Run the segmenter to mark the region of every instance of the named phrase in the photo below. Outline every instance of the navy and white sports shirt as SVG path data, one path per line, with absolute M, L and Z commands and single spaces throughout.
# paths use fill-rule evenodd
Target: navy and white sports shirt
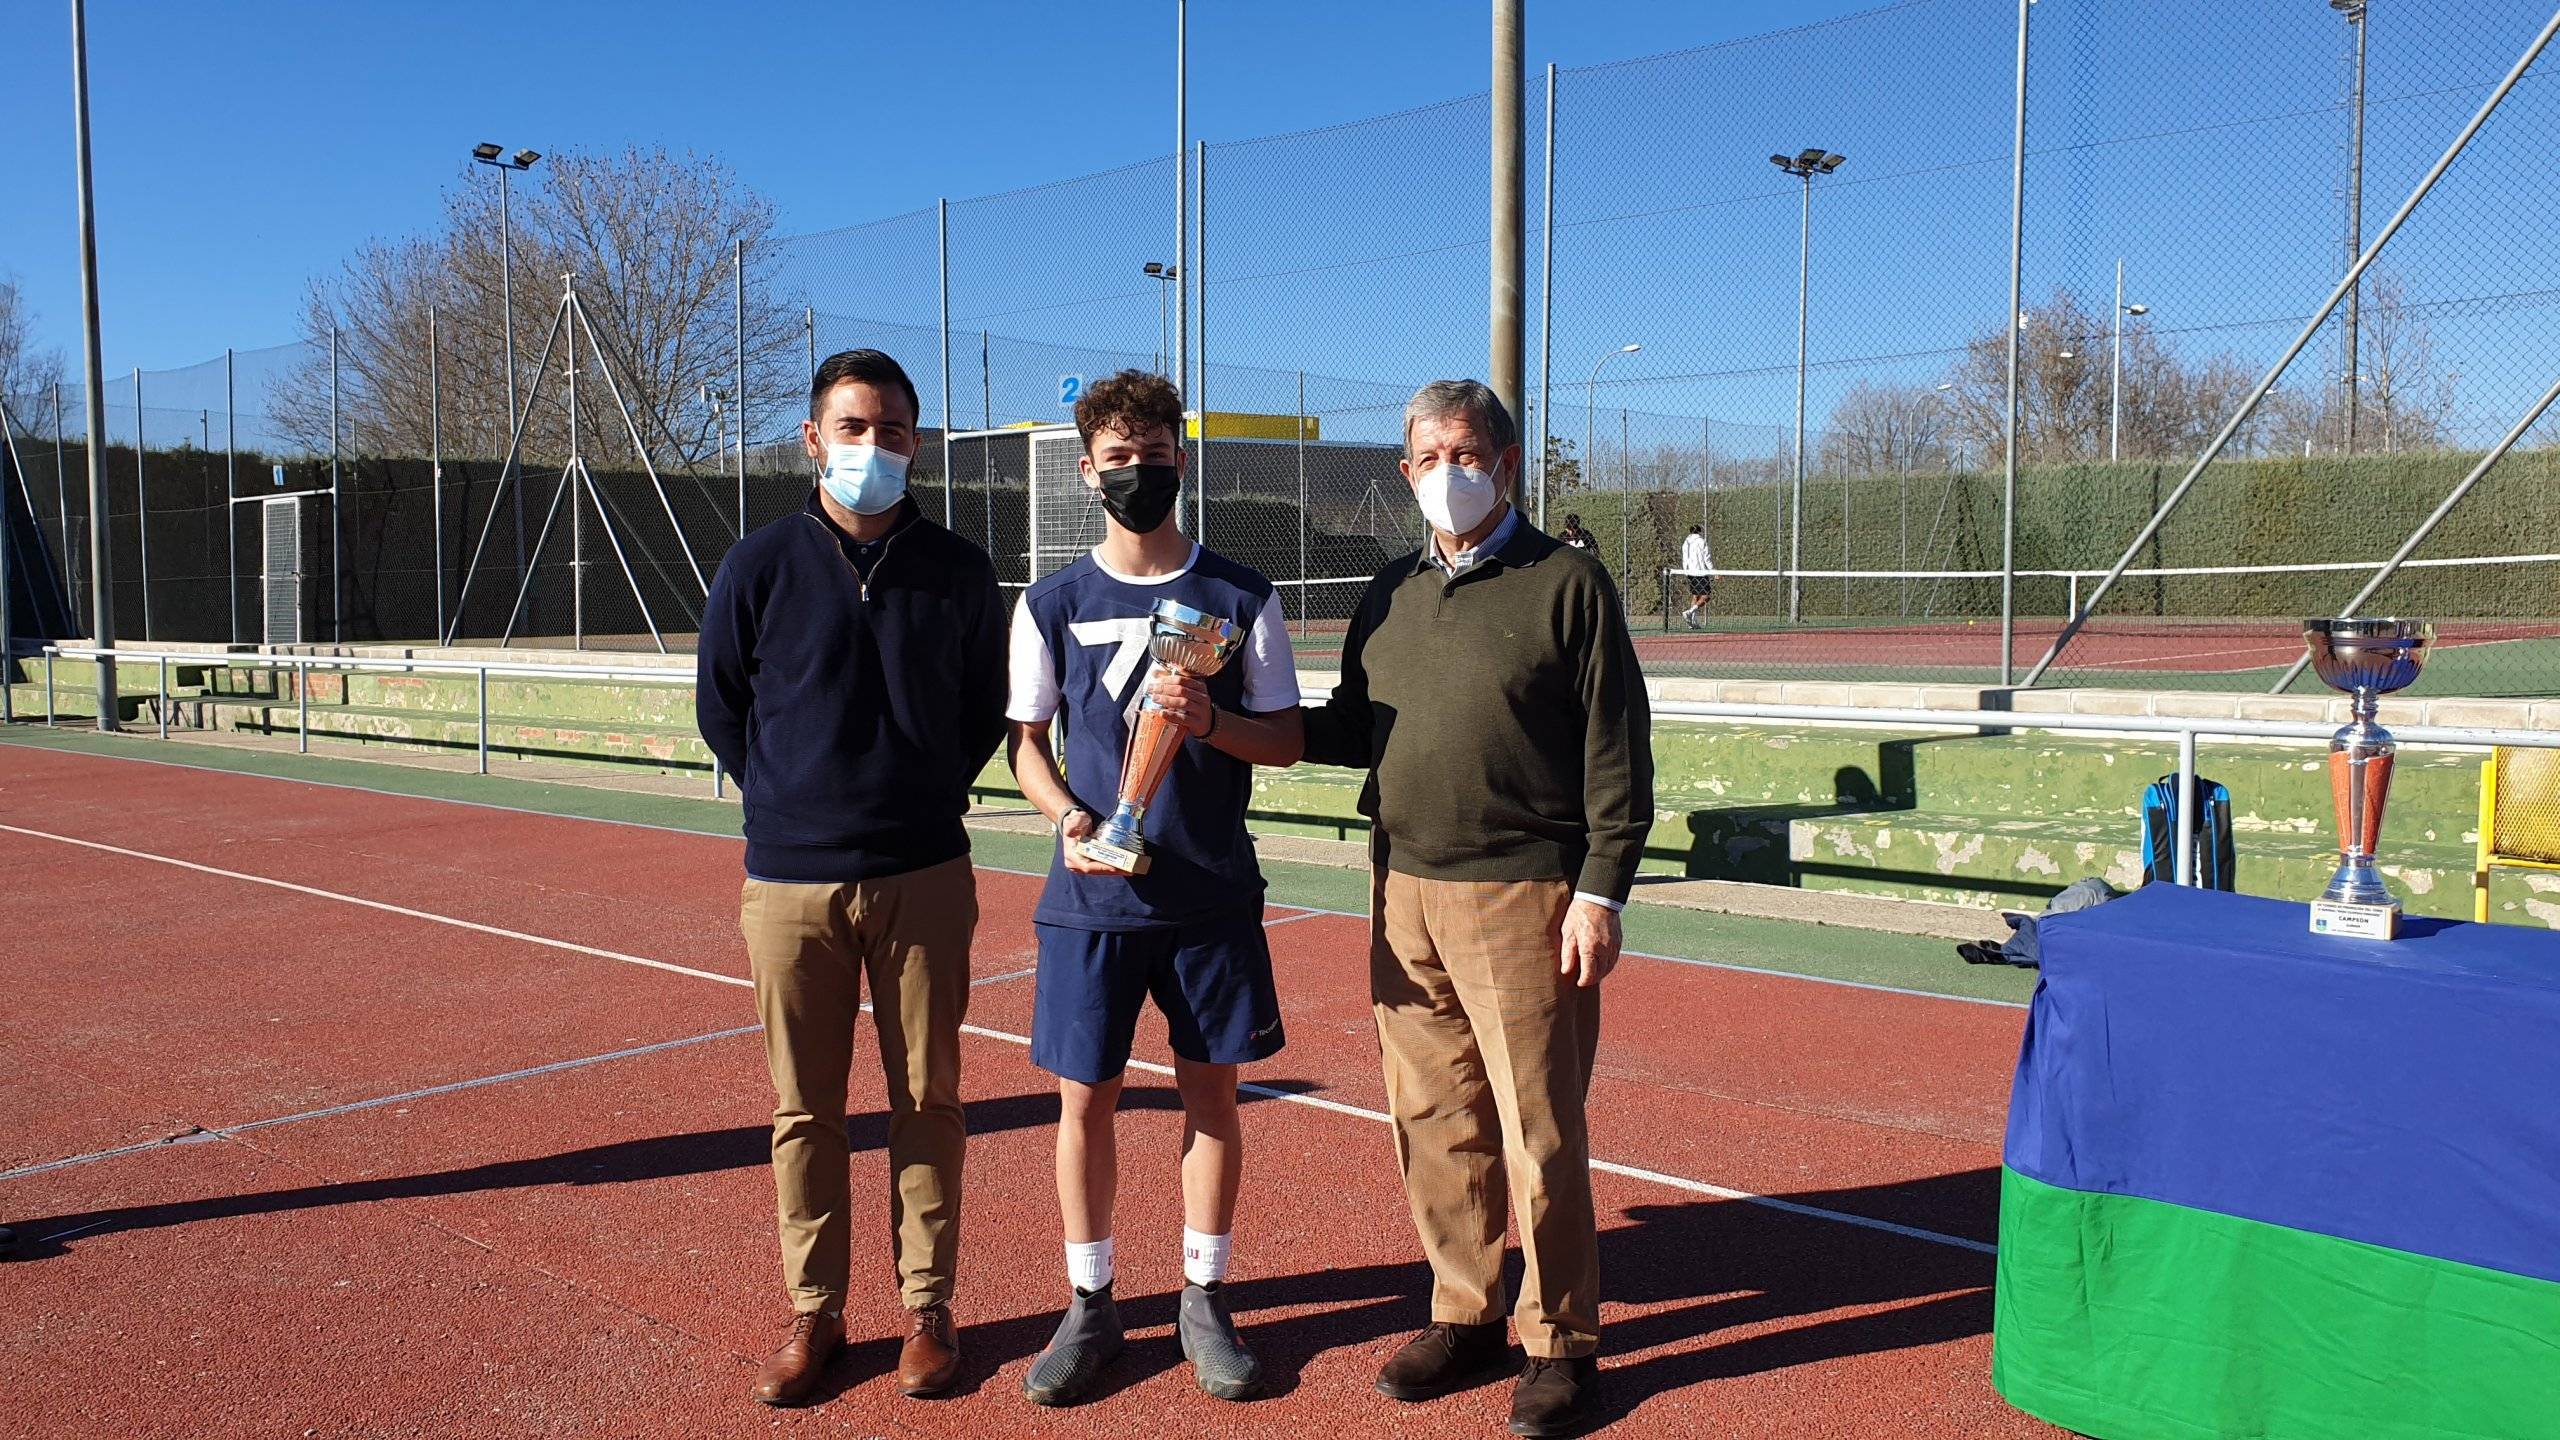
M 1015 610 L 1010 643 L 1008 719 L 1036 723 L 1066 712 L 1065 781 L 1080 804 L 1100 818 L 1112 814 L 1134 709 L 1147 671 L 1151 606 L 1162 598 L 1236 621 L 1247 637 L 1228 663 L 1204 682 L 1213 702 L 1230 711 L 1265 713 L 1293 707 L 1300 699 L 1284 618 L 1271 583 L 1252 569 L 1195 545 L 1184 567 L 1171 575 L 1139 577 L 1115 574 L 1090 554 L 1030 586 Z M 1055 852 L 1035 921 L 1092 930 L 1131 930 L 1177 925 L 1261 909 L 1263 882 L 1243 820 L 1252 790 L 1252 766 L 1202 742 L 1187 739 L 1143 818 L 1142 833 L 1152 862 L 1148 873 L 1132 877 L 1075 874 Z

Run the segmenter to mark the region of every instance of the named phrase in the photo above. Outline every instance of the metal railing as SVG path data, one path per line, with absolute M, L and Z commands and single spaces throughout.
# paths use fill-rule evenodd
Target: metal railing
M 1871 726 L 1919 726 L 1985 733 L 2015 730 L 2172 736 L 2178 743 L 2175 883 L 2193 885 L 2194 793 L 2199 742 L 2208 739 L 2316 742 L 2330 740 L 2338 727 L 2320 723 L 2185 717 L 1737 702 L 1657 701 L 1649 706 L 1653 717 L 1716 722 L 1792 721 Z M 47 727 L 57 723 L 53 664 L 57 658 L 157 664 L 160 735 L 168 737 L 168 674 L 172 664 L 289 670 L 296 674 L 298 752 L 309 751 L 308 678 L 311 672 L 469 674 L 476 677 L 479 774 L 489 774 L 488 680 L 491 675 L 631 681 L 693 688 L 698 678 L 690 667 L 624 667 L 518 662 L 117 650 L 49 645 L 44 648 Z M 2402 743 L 2427 747 L 2560 749 L 2560 730 L 2393 724 L 2391 734 Z M 712 794 L 725 794 L 723 769 L 715 756 L 712 766 Z M 1318 704 L 1330 694 L 1327 687 L 1305 687 L 1305 701 Z

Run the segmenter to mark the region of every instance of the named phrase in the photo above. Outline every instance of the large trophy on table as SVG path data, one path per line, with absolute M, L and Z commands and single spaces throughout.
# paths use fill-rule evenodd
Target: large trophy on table
M 2395 939 L 2401 910 L 2376 867 L 2375 852 L 2396 753 L 2394 738 L 2376 722 L 2379 696 L 2406 688 L 2418 677 L 2435 634 L 2432 623 L 2418 619 L 2338 619 L 2306 620 L 2303 633 L 2312 663 L 2324 683 L 2352 695 L 2352 721 L 2331 738 L 2328 767 L 2340 834 L 2341 865 L 2311 910 L 2310 928 L 2315 932 L 2383 939 Z
M 1141 700 L 1131 724 L 1114 811 L 1078 849 L 1088 859 L 1127 874 L 1144 874 L 1151 863 L 1141 836 L 1142 817 L 1187 736 L 1150 697 Z M 1166 599 L 1152 605 L 1149 644 L 1151 663 L 1145 684 L 1150 685 L 1158 668 L 1167 667 L 1203 678 L 1219 671 L 1241 643 L 1244 632 L 1232 621 Z

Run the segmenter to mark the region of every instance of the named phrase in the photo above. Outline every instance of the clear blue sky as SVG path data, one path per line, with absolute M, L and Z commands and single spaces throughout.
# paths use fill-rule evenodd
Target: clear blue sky
M 470 144 L 483 139 L 548 151 L 642 144 L 717 153 L 781 206 L 786 233 L 818 230 L 1161 155 L 1172 149 L 1170 0 L 1102 0 L 1063 6 L 959 0 L 904 4 L 436 3 L 102 4 L 90 5 L 90 56 L 107 370 L 164 366 L 295 338 L 302 289 L 366 240 L 429 225 Z M 1312 0 L 1288 5 L 1202 0 L 1192 6 L 1192 133 L 1213 142 L 1325 125 L 1480 91 L 1488 81 L 1486 0 Z M 0 87 L 1 270 L 16 276 L 37 313 L 38 337 L 78 364 L 77 299 L 67 5 L 21 0 L 0 23 L 11 83 Z M 1860 8 L 1860 0 L 1576 4 L 1531 0 L 1529 63 L 1586 64 L 1692 45 Z
M 657 144 L 718 154 L 780 205 L 785 233 L 805 234 L 1148 161 L 1154 168 L 953 210 L 954 330 L 993 332 L 993 418 L 1054 414 L 1057 375 L 1145 357 L 1156 335 L 1155 292 L 1134 272 L 1169 230 L 1171 0 L 1055 6 L 964 0 L 912 5 L 97 3 L 91 41 L 108 374 L 296 340 L 302 291 L 366 240 L 428 226 L 475 140 L 554 151 Z M 1529 67 L 1565 66 L 1554 303 L 1557 428 L 1577 433 L 1591 360 L 1631 338 L 1646 348 L 1611 366 L 1597 401 L 1631 410 L 1633 440 L 1690 443 L 1710 418 L 1720 447 L 1767 455 L 1792 417 L 1798 190 L 1764 155 L 1817 142 L 1852 158 L 1815 190 L 1811 412 L 1817 424 L 1854 380 L 1936 383 L 1968 338 L 1999 331 L 2005 308 L 2013 0 L 1634 0 L 1617 4 L 1530 0 Z M 1201 0 L 1192 6 L 1192 134 L 1213 143 L 1211 278 L 1212 407 L 1286 411 L 1296 369 L 1311 371 L 1309 405 L 1345 421 L 1376 392 L 1483 366 L 1485 156 L 1482 99 L 1320 136 L 1241 143 L 1481 95 L 1489 75 L 1486 0 Z M 2025 288 L 2034 300 L 2065 284 L 2104 317 L 2116 260 L 2174 350 L 2262 369 L 2342 268 L 2346 28 L 2322 0 L 2044 0 L 2036 7 Z M 2385 259 L 2430 321 L 2438 375 L 2459 371 L 2463 431 L 2491 435 L 2559 369 L 2560 58 L 2547 57 Z M 2396 0 L 2374 7 L 2364 213 L 2369 238 L 2549 12 L 2535 0 Z M 44 342 L 78 359 L 65 5 L 23 0 L 0 23 L 12 83 L 0 89 L 0 268 L 22 281 Z M 822 346 L 871 341 L 924 364 L 934 342 L 931 216 L 798 245 L 786 273 L 822 314 Z M 976 419 L 969 352 L 950 401 L 957 420 Z M 2333 383 L 2337 347 L 2325 339 L 2298 376 Z

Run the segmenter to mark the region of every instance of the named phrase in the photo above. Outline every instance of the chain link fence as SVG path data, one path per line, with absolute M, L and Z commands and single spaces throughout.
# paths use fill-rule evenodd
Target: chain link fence
M 2546 61 L 2529 70 L 2190 488 L 2179 485 L 2550 17 L 2527 0 L 2261 0 L 2217 6 L 2078 0 L 2029 10 L 2018 312 L 2008 308 L 2018 8 L 2007 0 L 1903 0 L 1830 22 L 1532 79 L 1526 508 L 1551 531 L 1576 516 L 1639 625 L 1647 667 L 1668 674 L 2269 690 L 2286 677 L 2302 615 L 2339 613 L 2407 548 L 2362 610 L 2433 616 L 2445 634 L 2421 692 L 2560 694 L 2560 509 L 2546 424 L 2473 476 L 2560 372 L 2551 148 L 2560 105 Z M 810 476 L 797 429 L 817 360 L 862 345 L 899 357 L 917 382 L 923 438 L 910 478 L 920 505 L 986 548 L 1014 587 L 1087 540 L 1092 509 L 1072 471 L 1038 459 L 1083 384 L 1125 367 L 1179 374 L 1196 414 L 1183 526 L 1274 579 L 1309 655 L 1322 663 L 1368 576 L 1423 538 L 1397 463 L 1403 402 L 1424 380 L 1483 371 L 1489 97 L 1480 94 L 1323 129 L 1228 144 L 812 234 L 739 243 L 676 349 L 639 343 L 608 288 L 589 282 L 584 327 L 529 273 L 516 283 L 514 376 L 484 310 L 235 356 L 110 384 L 103 446 L 118 633 L 161 640 L 685 645 L 726 545 L 806 502 Z M 89 624 L 84 397 L 68 386 L 7 397 L 13 461 L 63 627 Z M 1681 550 L 1694 526 L 1711 549 L 1712 595 L 1695 605 Z M 2015 340 L 2019 404 L 2011 466 L 2007 369 Z M 1178 250 L 1171 218 L 1179 172 L 1192 230 Z

